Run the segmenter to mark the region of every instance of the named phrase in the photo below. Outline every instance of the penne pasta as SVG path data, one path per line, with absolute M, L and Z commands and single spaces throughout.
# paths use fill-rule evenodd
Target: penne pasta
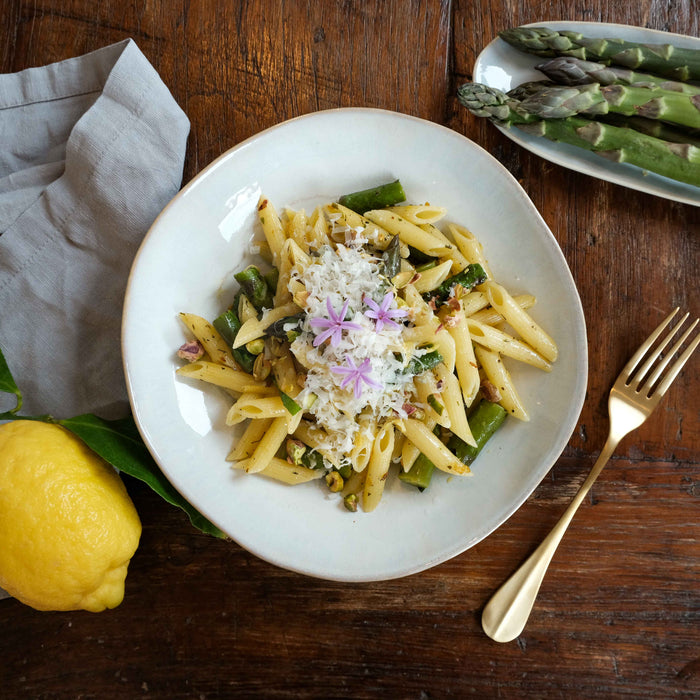
M 531 348 L 507 333 L 493 327 L 481 323 L 470 318 L 467 322 L 469 332 L 474 342 L 493 350 L 501 354 L 531 365 L 546 371 L 551 371 L 551 365 Z
M 499 354 L 484 347 L 475 347 L 475 354 L 487 378 L 497 389 L 501 396 L 499 402 L 509 414 L 523 421 L 529 421 L 529 416 L 513 383 L 512 379 Z
M 408 419 L 397 422 L 397 426 L 416 447 L 422 453 L 440 470 L 453 474 L 465 474 L 470 472 L 469 468 L 454 455 L 447 448 L 426 426 L 423 422 L 413 419 Z
M 376 508 L 382 496 L 392 456 L 394 443 L 394 425 L 390 422 L 381 427 L 373 443 L 363 490 L 363 508 L 366 512 L 370 512 Z
M 462 313 L 454 316 L 456 323 L 449 323 L 445 325 L 454 343 L 455 349 L 455 366 L 465 406 L 470 407 L 479 390 L 480 384 L 479 371 L 467 322 Z
M 448 260 L 439 264 L 432 268 L 420 272 L 418 278 L 413 284 L 417 292 L 422 293 L 428 292 L 433 290 L 441 284 L 450 275 L 452 267 L 452 260 Z
M 252 454 L 245 463 L 245 471 L 248 473 L 256 473 L 262 471 L 268 466 L 283 443 L 288 433 L 288 426 L 286 417 L 277 417 L 271 422 L 270 426 L 256 446 Z
M 489 281 L 482 285 L 493 308 L 502 315 L 505 320 L 520 336 L 526 342 L 548 361 L 552 362 L 556 361 L 558 354 L 557 346 L 552 339 L 531 317 L 503 286 L 492 281 Z
M 488 262 L 483 252 L 483 247 L 479 240 L 466 228 L 453 223 L 447 226 L 458 248 L 468 262 L 480 264 L 489 279 L 493 278 Z
M 387 210 L 374 210 L 365 212 L 365 218 L 383 228 L 393 235 L 398 235 L 401 241 L 430 256 L 437 257 L 445 254 L 451 249 L 451 245 L 435 238 L 416 225 Z
M 239 348 L 254 340 L 263 336 L 266 328 L 273 323 L 287 316 L 291 316 L 299 312 L 299 306 L 292 301 L 281 306 L 266 310 L 263 314 L 261 319 L 253 318 L 243 323 L 236 337 L 233 347 L 234 349 Z
M 290 414 L 285 407 L 279 395 L 275 396 L 260 397 L 254 394 L 247 393 L 242 395 L 231 407 L 227 413 L 226 420 L 226 425 L 235 425 L 249 419 L 281 418 Z
M 178 317 L 200 343 L 212 361 L 234 368 L 239 367 L 233 357 L 231 350 L 214 326 L 208 321 L 202 317 L 192 313 L 187 313 L 181 312 Z
M 270 252 L 272 258 L 273 264 L 277 265 L 285 238 L 284 230 L 279 216 L 275 208 L 270 201 L 266 198 L 261 197 L 258 206 L 257 212 Z
M 249 421 L 243 433 L 235 443 L 226 458 L 227 461 L 232 461 L 236 462 L 250 456 L 261 439 L 268 429 L 272 422 L 272 419 L 255 419 Z
M 323 470 L 310 469 L 302 466 L 291 464 L 282 459 L 276 457 L 272 457 L 265 467 L 257 472 L 261 475 L 265 476 L 289 485 L 295 485 L 323 478 Z M 254 473 L 250 468 L 250 459 L 245 459 L 232 465 L 233 468 L 239 469 L 250 473 Z
M 468 423 L 465 406 L 462 398 L 458 379 L 453 372 L 447 370 L 444 363 L 440 363 L 437 367 L 435 371 L 442 385 L 441 392 L 447 414 L 449 417 L 449 427 L 450 431 L 462 440 L 473 447 L 477 446 Z
M 257 381 L 249 374 L 225 365 L 203 360 L 199 360 L 176 369 L 176 374 L 180 376 L 199 380 L 241 393 L 264 394 L 269 393 L 269 388 L 265 383 Z
M 400 205 L 388 207 L 384 211 L 389 211 L 416 225 L 427 224 L 434 224 L 446 215 L 447 209 L 443 207 L 438 207 L 427 204 L 423 205 Z

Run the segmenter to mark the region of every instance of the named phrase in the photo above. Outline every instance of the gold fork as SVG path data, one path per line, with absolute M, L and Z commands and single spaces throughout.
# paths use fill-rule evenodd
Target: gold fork
M 559 521 L 540 545 L 496 592 L 484 608 L 482 615 L 482 626 L 487 635 L 498 642 L 513 641 L 524 629 L 549 564 L 568 526 L 581 503 L 623 437 L 641 425 L 651 413 L 700 342 L 700 335 L 696 335 L 686 348 L 681 352 L 682 347 L 697 325 L 697 318 L 685 331 L 666 354 L 662 354 L 688 317 L 687 313 L 646 358 L 644 358 L 680 309 L 676 308 L 651 334 L 629 360 L 612 387 L 608 403 L 610 426 L 608 438 L 588 477 Z M 681 354 L 667 372 L 669 364 L 677 353 Z

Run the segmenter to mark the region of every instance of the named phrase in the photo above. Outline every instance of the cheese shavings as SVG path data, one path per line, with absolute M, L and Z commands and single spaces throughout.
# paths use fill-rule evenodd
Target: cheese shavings
M 362 413 L 363 422 L 378 423 L 389 418 L 406 416 L 405 404 L 413 386 L 413 377 L 405 371 L 407 349 L 402 338 L 403 324 L 385 324 L 378 328 L 374 319 L 365 315 L 367 298 L 383 303 L 386 298 L 386 279 L 381 275 L 383 262 L 353 241 L 354 245 L 324 246 L 304 270 L 292 273 L 292 279 L 302 282 L 307 292 L 306 313 L 299 335 L 291 345 L 291 351 L 307 369 L 304 387 L 296 400 L 303 402 L 313 394 L 316 398 L 308 410 L 328 436 L 320 447 L 342 455 L 349 455 L 361 428 L 357 419 Z M 314 345 L 316 330 L 327 325 L 330 310 L 346 310 L 344 329 L 333 337 L 333 341 Z M 362 369 L 353 382 L 347 382 L 348 372 L 339 372 L 338 367 Z

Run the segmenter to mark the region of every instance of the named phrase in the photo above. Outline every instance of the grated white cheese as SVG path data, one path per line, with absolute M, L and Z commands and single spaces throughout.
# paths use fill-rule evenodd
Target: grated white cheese
M 308 369 L 304 387 L 297 400 L 301 402 L 311 393 L 317 397 L 308 411 L 328 434 L 327 443 L 318 446 L 344 456 L 349 454 L 361 429 L 356 419 L 360 412 L 378 422 L 389 417 L 407 417 L 404 408 L 414 378 L 404 372 L 406 348 L 402 340 L 403 326 L 376 331 L 374 321 L 363 314 L 367 307 L 362 301 L 365 294 L 379 303 L 385 294 L 386 282 L 381 276 L 381 260 L 365 251 L 362 246 L 366 239 L 352 238 L 348 245 L 324 246 L 306 269 L 291 276 L 303 283 L 308 293 L 306 315 L 300 334 L 291 345 L 292 352 Z M 347 319 L 360 325 L 360 329 L 344 330 L 339 344 L 335 347 L 327 342 L 317 347 L 312 346 L 316 335 L 310 323 L 313 318 L 327 318 L 327 298 L 338 313 L 345 302 L 349 302 Z M 382 385 L 379 389 L 363 383 L 361 396 L 355 398 L 352 385 L 341 388 L 343 376 L 331 371 L 331 367 L 344 365 L 349 357 L 357 367 L 368 358 L 372 367 L 371 377 Z

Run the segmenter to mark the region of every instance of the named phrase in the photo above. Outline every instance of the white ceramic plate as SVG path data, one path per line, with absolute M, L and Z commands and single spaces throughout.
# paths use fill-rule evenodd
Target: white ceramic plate
M 555 143 L 526 133 L 516 128 L 509 129 L 497 127 L 512 140 L 537 155 L 564 167 L 624 186 L 679 202 L 700 206 L 700 188 L 644 171 L 629 164 L 610 162 L 594 153 L 566 144 Z M 473 81 L 507 91 L 526 81 L 547 79 L 533 67 L 547 59 L 519 51 L 497 37 L 477 57 L 473 71 Z M 612 37 L 644 43 L 672 43 L 680 47 L 700 49 L 700 39 L 688 36 L 617 24 L 561 21 L 563 22 L 538 22 L 531 25 L 578 32 L 593 37 Z
M 315 113 L 278 125 L 246 141 L 218 158 L 177 195 L 154 223 L 134 262 L 125 303 L 123 330 L 123 358 L 133 412 L 146 444 L 176 489 L 239 544 L 269 562 L 307 575 L 343 581 L 371 581 L 398 577 L 424 570 L 469 548 L 504 522 L 538 485 L 566 445 L 579 415 L 586 387 L 587 367 L 585 324 L 578 294 L 558 245 L 539 214 L 512 176 L 490 155 L 458 133 L 432 123 L 390 112 L 370 109 L 343 109 Z M 175 378 L 176 352 L 185 336 L 176 314 L 185 310 L 213 319 L 232 299 L 232 274 L 248 262 L 245 251 L 257 230 L 255 207 L 262 192 L 281 210 L 286 206 L 310 208 L 345 193 L 400 177 L 410 200 L 448 206 L 450 217 L 469 226 L 483 242 L 495 275 L 516 293 L 528 290 L 539 298 L 533 314 L 558 341 L 561 358 L 550 375 L 522 366 L 512 371 L 531 413 L 531 423 L 507 422 L 475 464 L 472 477 L 449 479 L 440 472 L 424 494 L 391 478 L 380 506 L 371 513 L 349 513 L 321 481 L 294 487 L 234 471 L 225 460 L 233 438 L 223 422 L 229 402 L 218 390 Z

